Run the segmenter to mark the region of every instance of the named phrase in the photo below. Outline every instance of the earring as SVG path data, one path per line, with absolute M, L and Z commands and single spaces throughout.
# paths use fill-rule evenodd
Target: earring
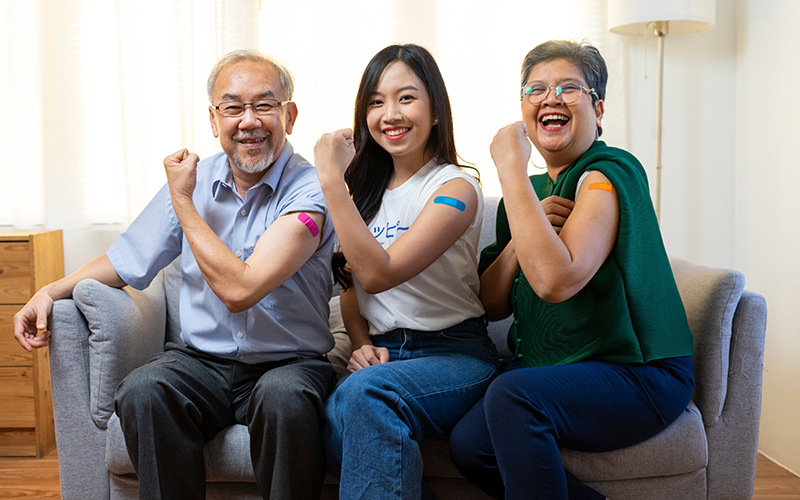
M 433 126 L 434 125 L 438 124 L 438 118 L 434 118 L 433 122 Z

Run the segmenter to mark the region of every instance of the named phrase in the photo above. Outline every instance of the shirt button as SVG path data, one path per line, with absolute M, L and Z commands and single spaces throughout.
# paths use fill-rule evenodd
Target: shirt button
M 523 354 L 522 353 L 518 353 L 517 356 L 517 358 L 522 358 L 523 356 Z
M 237 337 L 239 338 L 243 338 L 244 334 L 241 332 L 237 332 Z
M 242 209 L 240 213 L 241 213 L 242 216 L 246 216 L 247 212 L 246 209 Z
M 242 253 L 240 250 L 237 250 L 235 253 L 235 254 L 237 257 L 241 257 Z
M 519 320 L 514 319 L 516 320 L 514 320 L 514 325 L 518 325 L 519 324 Z
M 514 283 L 518 283 L 519 282 L 519 278 L 515 278 L 514 281 Z
M 516 337 L 516 342 L 519 343 L 523 342 L 522 341 L 522 339 L 518 337 L 517 339 Z

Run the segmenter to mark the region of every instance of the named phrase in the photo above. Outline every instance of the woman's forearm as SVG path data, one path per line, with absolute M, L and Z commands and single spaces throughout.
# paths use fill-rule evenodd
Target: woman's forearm
M 514 281 L 519 274 L 520 267 L 516 257 L 513 239 L 493 263 L 487 268 L 481 276 L 479 297 L 486 312 L 487 319 L 491 321 L 497 321 L 508 317 L 513 311 L 510 296 Z

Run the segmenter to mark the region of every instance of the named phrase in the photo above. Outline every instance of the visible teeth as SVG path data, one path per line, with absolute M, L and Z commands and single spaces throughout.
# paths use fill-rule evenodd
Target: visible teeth
M 385 131 L 385 134 L 389 136 L 397 136 L 407 132 L 410 129 L 406 128 L 402 128 L 404 129 L 399 129 L 389 130 Z
M 569 120 L 569 118 L 563 115 L 559 114 L 550 114 L 543 116 L 540 120 L 541 122 L 552 121 L 556 120 L 565 121 L 565 122 Z

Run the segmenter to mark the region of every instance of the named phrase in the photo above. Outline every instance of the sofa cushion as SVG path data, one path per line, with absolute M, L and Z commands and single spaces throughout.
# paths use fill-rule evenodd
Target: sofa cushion
M 204 450 L 206 474 L 207 482 L 255 482 L 252 464 L 249 451 L 250 439 L 247 427 L 243 425 L 233 425 L 224 429 L 205 445 Z M 108 421 L 106 444 L 106 458 L 108 469 L 111 473 L 119 475 L 135 474 L 134 469 L 127 452 L 123 435 L 118 417 L 115 413 Z
M 164 288 L 165 293 L 167 321 L 166 326 L 166 342 L 171 342 L 180 345 L 186 345 L 181 336 L 180 309 L 180 292 L 182 285 L 182 274 L 180 264 L 182 258 L 178 257 L 163 270 Z
M 90 409 L 92 418 L 97 426 L 105 429 L 108 418 L 114 412 L 114 393 L 117 385 L 129 372 L 142 364 L 153 355 L 163 349 L 166 316 L 164 304 L 163 278 L 159 274 L 147 289 L 141 291 L 128 287 L 121 289 L 113 288 L 91 279 L 80 282 L 73 291 L 73 300 L 86 319 L 90 330 L 89 343 Z
M 346 332 L 341 312 L 340 302 L 340 298 L 338 295 L 331 298 L 330 304 L 329 328 L 334 337 L 335 343 L 334 347 L 327 355 L 338 377 L 341 377 L 345 371 L 352 352 L 352 344 L 350 339 Z
M 729 366 L 729 358 L 733 316 L 742 294 L 745 283 L 744 275 L 736 270 L 701 266 L 678 258 L 670 258 L 672 269 L 686 312 L 689 325 L 693 335 L 695 386 L 693 400 L 700 410 L 705 426 L 713 426 L 720 416 L 726 395 Z
M 680 475 L 704 469 L 708 462 L 706 435 L 699 409 L 691 403 L 677 420 L 659 434 L 645 441 L 633 446 L 609 452 L 597 453 L 588 453 L 565 449 L 561 450 L 563 465 L 581 481 L 612 481 L 647 477 Z
M 122 475 L 135 473 L 135 471 L 129 457 L 125 444 L 124 436 L 121 430 L 120 422 L 118 416 L 114 412 L 109 419 L 106 434 L 106 461 L 108 469 L 111 473 Z

